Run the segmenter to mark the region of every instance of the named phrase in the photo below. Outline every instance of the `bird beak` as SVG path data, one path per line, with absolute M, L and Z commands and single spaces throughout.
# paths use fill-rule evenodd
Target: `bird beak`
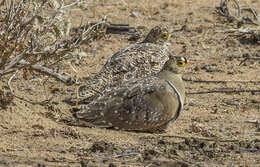
M 193 61 L 188 61 L 187 64 L 197 64 Z

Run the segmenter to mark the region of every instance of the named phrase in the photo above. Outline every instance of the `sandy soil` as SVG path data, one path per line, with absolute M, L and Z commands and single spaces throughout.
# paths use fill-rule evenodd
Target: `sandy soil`
M 144 26 L 148 30 L 157 24 L 165 24 L 175 30 L 181 29 L 184 25 L 184 29 L 173 34 L 170 39 L 172 54 L 184 56 L 197 63 L 186 68 L 183 78 L 197 80 L 245 81 L 241 82 L 207 83 L 186 81 L 187 95 L 184 111 L 180 117 L 165 134 L 159 134 L 139 133 L 92 128 L 75 127 L 66 125 L 63 120 L 71 118 L 71 107 L 62 101 L 70 97 L 75 97 L 75 90 L 77 86 L 67 86 L 54 79 L 39 74 L 29 75 L 27 80 L 17 76 L 12 83 L 15 93 L 20 96 L 33 101 L 42 101 L 52 98 L 48 103 L 35 105 L 14 98 L 10 104 L 5 104 L 4 99 L 0 100 L 0 166 L 80 166 L 85 167 L 106 166 L 113 167 L 118 166 L 125 167 L 144 166 L 148 167 L 162 166 L 177 167 L 196 166 L 255 167 L 260 166 L 260 125 L 253 120 L 260 120 L 260 94 L 247 92 L 241 93 L 218 93 L 190 94 L 194 92 L 213 90 L 225 90 L 235 89 L 260 90 L 260 61 L 249 60 L 239 66 L 244 54 L 257 55 L 260 50 L 260 45 L 246 38 L 223 33 L 217 33 L 216 30 L 225 30 L 237 27 L 233 23 L 229 23 L 226 18 L 218 15 L 215 11 L 215 7 L 219 5 L 219 1 L 213 0 L 202 1 L 188 0 L 141 0 L 109 0 L 105 1 L 97 0 L 81 8 L 72 8 L 70 18 L 74 26 L 80 25 L 80 16 L 85 23 L 98 21 L 106 15 L 111 23 L 127 23 L 135 27 Z M 128 40 L 130 36 L 118 35 L 107 35 L 106 38 L 93 42 L 90 47 L 86 46 L 82 48 L 86 55 L 64 63 L 60 72 L 70 76 L 87 77 L 97 72 L 111 55 L 119 49 L 133 43 Z M 256 8 L 260 8 L 260 2 L 256 0 L 244 0 L 243 4 Z M 7 77 L 1 79 L 0 87 L 6 91 Z M 246 82 L 251 80 L 259 82 Z

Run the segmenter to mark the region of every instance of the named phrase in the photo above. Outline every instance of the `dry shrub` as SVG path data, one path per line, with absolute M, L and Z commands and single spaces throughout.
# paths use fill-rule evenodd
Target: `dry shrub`
M 35 70 L 52 76 L 66 83 L 71 81 L 71 79 L 63 76 L 54 70 L 55 65 L 71 57 L 69 53 L 80 47 L 82 44 L 87 45 L 94 40 L 99 39 L 100 36 L 104 35 L 106 27 L 106 21 L 104 20 L 95 24 L 79 25 L 79 29 L 71 28 L 71 24 L 68 18 L 68 9 L 76 5 L 80 5 L 87 0 L 78 0 L 69 4 L 65 4 L 64 1 L 48 0 L 39 1 L 31 0 L 3 0 L 0 4 L 0 79 L 9 85 L 17 72 L 21 71 L 25 74 L 17 76 L 27 80 L 28 73 L 30 75 L 35 75 Z M 12 88 L 10 93 L 13 93 Z M 9 76 L 4 78 L 3 76 Z
M 35 64 L 40 64 L 46 66 L 48 66 L 62 59 L 68 53 L 79 47 L 84 40 L 84 44 L 91 42 L 95 38 L 96 40 L 97 30 L 95 27 L 100 26 L 103 22 L 89 27 L 83 26 L 83 29 L 73 33 L 70 33 L 71 28 L 71 24 L 66 18 L 66 8 L 77 4 L 84 3 L 84 1 L 78 1 L 71 4 L 61 4 L 54 0 L 50 1 L 27 1 L 23 0 L 19 1 L 11 0 L 10 1 L 6 0 L 1 4 L 2 11 L 0 15 L 0 76 L 10 72 L 12 68 L 22 68 L 26 66 L 31 66 Z

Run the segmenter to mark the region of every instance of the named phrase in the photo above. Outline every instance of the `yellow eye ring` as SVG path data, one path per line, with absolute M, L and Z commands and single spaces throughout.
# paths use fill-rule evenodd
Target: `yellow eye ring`
M 161 38 L 166 39 L 168 39 L 168 34 L 167 33 L 163 33 L 162 35 L 161 33 Z
M 185 62 L 181 60 L 178 60 L 177 63 L 178 66 L 183 67 L 185 64 Z

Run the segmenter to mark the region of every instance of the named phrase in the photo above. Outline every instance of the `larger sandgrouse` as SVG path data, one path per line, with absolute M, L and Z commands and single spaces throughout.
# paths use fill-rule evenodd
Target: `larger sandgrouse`
M 178 118 L 183 106 L 185 95 L 185 88 L 181 76 L 178 72 L 178 66 L 184 66 L 187 62 L 186 58 L 182 57 L 176 60 L 172 59 L 168 60 L 163 67 L 162 71 L 156 75 L 152 76 L 129 80 L 129 81 L 122 82 L 120 86 L 113 87 L 104 91 L 103 97 L 100 97 L 77 112 L 74 115 L 81 123 L 84 122 L 86 126 L 93 126 L 111 128 L 126 130 L 130 130 L 150 132 L 160 132 L 166 130 L 169 124 Z
M 134 44 L 120 50 L 110 57 L 100 72 L 93 77 L 86 81 L 86 83 L 78 89 L 79 97 L 91 101 L 97 97 L 104 89 L 112 84 L 122 80 L 142 77 L 151 75 L 159 72 L 162 68 L 164 63 L 168 60 L 170 55 L 167 48 L 166 42 L 169 36 L 169 30 L 167 26 L 160 25 L 155 27 L 149 32 L 144 40 L 140 43 Z

